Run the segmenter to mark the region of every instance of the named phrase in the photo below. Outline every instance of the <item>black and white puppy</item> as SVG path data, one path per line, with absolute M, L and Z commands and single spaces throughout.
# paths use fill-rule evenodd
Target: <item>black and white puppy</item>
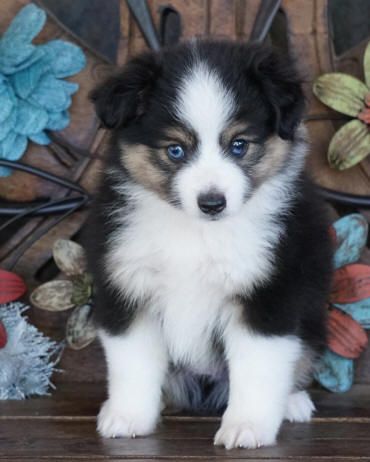
M 300 123 L 305 104 L 299 80 L 289 60 L 259 46 L 221 42 L 194 42 L 156 53 L 145 53 L 130 61 L 121 72 L 110 78 L 94 91 L 92 96 L 97 112 L 105 126 L 112 129 L 112 138 L 90 223 L 90 267 L 95 277 L 96 295 L 95 315 L 108 366 L 109 397 L 98 416 L 98 431 L 105 437 L 145 435 L 154 431 L 164 405 L 169 403 L 182 407 L 227 406 L 214 442 L 227 448 L 240 447 L 253 448 L 274 443 L 282 420 L 309 421 L 314 407 L 304 387 L 315 358 L 325 343 L 325 304 L 331 273 L 331 248 L 322 207 L 303 172 L 307 147 L 304 130 Z

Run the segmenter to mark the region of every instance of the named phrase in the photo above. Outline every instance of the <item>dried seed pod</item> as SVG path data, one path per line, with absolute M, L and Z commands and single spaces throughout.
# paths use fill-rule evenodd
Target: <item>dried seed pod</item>
M 366 48 L 364 55 L 363 66 L 364 64 L 364 72 L 366 85 L 370 88 L 370 42 L 369 42 Z
M 66 337 L 68 344 L 72 349 L 77 350 L 82 349 L 91 343 L 96 337 L 96 330 L 93 323 L 91 318 L 92 308 L 90 304 L 87 304 L 76 307 L 70 316 L 67 321 L 66 330 Z
M 313 92 L 323 103 L 339 112 L 353 117 L 357 117 L 358 113 L 363 109 L 365 97 L 369 90 L 363 82 L 352 76 L 341 73 L 327 73 L 329 74 L 324 74 L 317 78 L 313 86 Z
M 359 120 L 353 120 L 347 123 L 336 132 L 331 141 L 328 150 L 328 161 L 331 166 L 340 170 L 343 170 L 351 167 L 362 161 L 366 157 L 370 154 L 370 137 L 367 125 Z
M 83 275 L 73 278 L 73 286 L 74 286 L 72 298 L 74 305 L 82 305 L 87 304 L 92 294 L 92 276 L 88 273 L 83 274 Z
M 87 265 L 86 260 L 85 252 L 82 246 L 70 240 L 59 239 L 54 242 L 53 248 L 53 256 L 57 266 L 64 273 L 69 276 L 73 276 L 82 275 L 86 270 Z
M 71 308 L 76 305 L 72 302 L 73 288 L 73 283 L 68 280 L 57 280 L 55 281 L 51 281 L 43 284 L 33 291 L 30 297 L 31 303 L 38 308 L 49 311 L 63 311 Z

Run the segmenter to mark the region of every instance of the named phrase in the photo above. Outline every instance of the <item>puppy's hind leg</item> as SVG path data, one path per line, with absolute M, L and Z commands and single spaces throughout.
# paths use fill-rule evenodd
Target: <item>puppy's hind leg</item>
M 317 352 L 306 347 L 303 351 L 296 365 L 295 374 L 295 388 L 290 395 L 287 404 L 285 415 L 285 419 L 291 422 L 309 422 L 316 409 L 310 397 L 309 393 L 305 390 L 310 384 L 312 380 L 315 363 L 318 357 Z
M 315 407 L 307 391 L 301 390 L 303 391 L 298 391 L 291 394 L 288 399 L 287 407 L 285 415 L 285 419 L 291 422 L 309 422 L 315 409 Z
M 99 333 L 105 352 L 108 370 L 108 399 L 103 405 L 99 414 L 97 427 L 100 434 L 105 437 L 132 437 L 149 434 L 154 430 L 160 415 L 161 397 L 161 390 L 167 368 L 166 350 L 157 323 L 148 316 L 142 316 L 133 323 L 123 335 L 111 336 L 103 332 Z

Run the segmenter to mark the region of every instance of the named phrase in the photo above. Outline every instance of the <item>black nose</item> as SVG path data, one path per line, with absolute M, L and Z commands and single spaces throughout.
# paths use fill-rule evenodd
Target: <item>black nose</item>
M 207 214 L 211 215 L 215 215 L 221 212 L 225 209 L 226 205 L 226 199 L 224 195 L 219 193 L 211 192 L 213 193 L 209 193 L 198 195 L 198 205 L 201 211 Z

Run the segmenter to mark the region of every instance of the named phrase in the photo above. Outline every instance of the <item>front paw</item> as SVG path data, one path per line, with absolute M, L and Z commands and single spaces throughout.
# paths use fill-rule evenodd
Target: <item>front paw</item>
M 144 415 L 135 414 L 131 412 L 125 412 L 109 400 L 108 400 L 103 404 L 97 419 L 97 429 L 101 436 L 108 438 L 125 437 L 132 437 L 148 435 L 154 431 L 157 422 L 153 419 L 148 418 L 148 416 L 144 414 Z
M 238 422 L 234 421 L 223 421 L 220 428 L 215 435 L 214 442 L 215 445 L 223 445 L 226 449 L 239 448 L 246 448 L 251 449 L 272 445 L 276 442 L 276 432 L 266 427 L 261 423 L 257 424 L 247 420 Z

